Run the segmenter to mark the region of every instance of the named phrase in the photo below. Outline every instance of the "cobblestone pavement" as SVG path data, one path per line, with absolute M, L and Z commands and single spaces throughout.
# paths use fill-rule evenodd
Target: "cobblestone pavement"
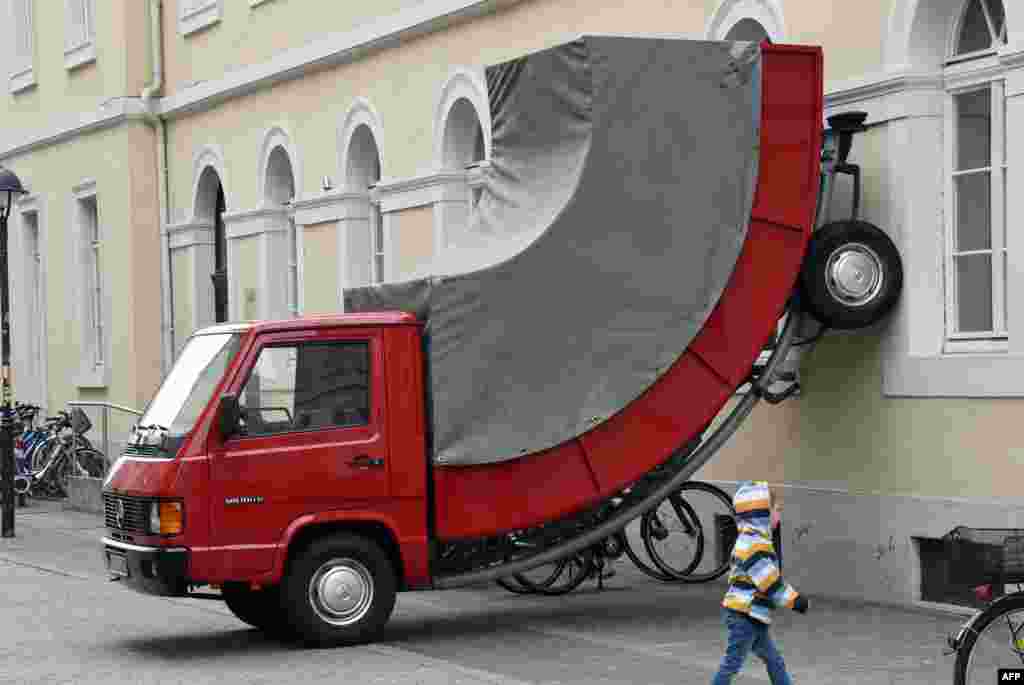
M 725 648 L 725 635 L 718 616 L 722 585 L 669 586 L 646 578 L 624 560 L 617 564 L 618 573 L 600 593 L 591 582 L 567 597 L 518 597 L 492 585 L 442 592 L 403 593 L 382 639 L 373 645 L 312 651 L 275 642 L 236 620 L 219 602 L 148 597 L 126 590 L 105 578 L 98 542 L 103 530 L 96 515 L 64 511 L 56 504 L 35 505 L 17 512 L 16 538 L 0 540 L 0 573 L 4 579 L 0 605 L 0 683 L 256 683 L 311 682 L 507 684 L 709 683 Z M 955 616 L 812 597 L 807 616 L 779 611 L 772 631 L 796 684 L 952 683 L 952 657 L 942 655 L 945 635 L 965 619 Z M 736 683 L 769 682 L 763 666 L 753 657 Z

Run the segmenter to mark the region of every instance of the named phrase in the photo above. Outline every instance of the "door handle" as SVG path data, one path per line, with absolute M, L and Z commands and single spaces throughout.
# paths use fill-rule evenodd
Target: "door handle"
M 363 468 L 380 467 L 384 466 L 384 459 L 380 457 L 373 457 L 363 454 L 354 457 L 348 460 L 348 464 L 357 468 Z

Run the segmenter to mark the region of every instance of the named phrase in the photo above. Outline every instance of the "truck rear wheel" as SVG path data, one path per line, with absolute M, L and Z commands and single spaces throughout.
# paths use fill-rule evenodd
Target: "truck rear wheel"
M 237 618 L 251 626 L 272 634 L 281 634 L 282 613 L 280 605 L 280 595 L 279 588 L 275 587 L 252 591 L 246 583 L 227 583 L 221 588 L 221 593 L 228 608 Z
M 800 276 L 800 288 L 804 306 L 816 319 L 830 328 L 847 330 L 868 327 L 882 319 L 895 305 L 901 294 L 903 282 L 902 262 L 898 251 L 892 240 L 877 226 L 861 220 L 844 220 L 830 223 L 815 231 L 812 235 Z
M 289 624 L 299 638 L 312 646 L 336 646 L 370 641 L 389 618 L 395 604 L 397 584 L 395 568 L 380 546 L 371 540 L 351 534 L 337 534 L 314 541 L 293 560 L 282 583 L 282 606 Z

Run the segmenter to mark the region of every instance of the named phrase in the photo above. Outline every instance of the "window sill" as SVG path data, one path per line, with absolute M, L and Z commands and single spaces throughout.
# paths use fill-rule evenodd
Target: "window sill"
M 64 62 L 64 66 L 67 71 L 71 71 L 86 64 L 94 63 L 96 59 L 95 43 L 91 42 L 87 42 L 75 47 L 66 49 L 64 54 L 65 58 Z
M 110 367 L 106 365 L 96 366 L 82 366 L 75 380 L 75 386 L 81 389 L 105 389 L 109 387 L 111 372 Z
M 179 31 L 182 36 L 188 36 L 207 28 L 219 22 L 222 14 L 222 0 L 214 0 L 205 5 L 180 16 L 179 19 Z
M 965 353 L 926 357 L 903 356 L 897 359 L 887 359 L 883 366 L 883 394 L 887 397 L 1003 398 L 1024 397 L 1024 356 L 1010 356 L 1006 353 Z
M 20 93 L 36 85 L 36 81 L 33 69 L 29 69 L 10 75 L 10 93 L 15 94 Z

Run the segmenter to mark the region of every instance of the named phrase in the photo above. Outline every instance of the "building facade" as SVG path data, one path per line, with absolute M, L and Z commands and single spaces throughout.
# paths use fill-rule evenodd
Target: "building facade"
M 903 301 L 889 321 L 871 332 L 827 336 L 801 360 L 802 394 L 779 407 L 760 407 L 728 447 L 695 477 L 725 483 L 765 477 L 785 492 L 786 571 L 803 590 L 904 603 L 920 601 L 922 540 L 939 537 L 955 525 L 1015 526 L 1021 511 L 1013 486 L 1024 448 L 1012 421 L 1024 406 L 1024 336 L 1010 335 L 1010 322 L 1024 319 L 1024 251 L 1011 227 L 1024 212 L 1024 195 L 1013 192 L 1016 166 L 1024 159 L 1024 68 L 1024 7 L 1004 0 L 640 0 L 627 4 L 605 0 L 384 0 L 328 4 L 311 0 L 4 0 L 8 88 L 0 99 L 0 162 L 15 171 L 32 193 L 15 208 L 11 237 L 16 396 L 57 410 L 69 399 L 92 399 L 142 408 L 191 331 L 217 321 L 339 311 L 345 287 L 407 278 L 466 233 L 479 185 L 487 183 L 490 125 L 483 66 L 560 43 L 583 33 L 630 33 L 813 44 L 824 47 L 827 114 L 864 109 L 870 128 L 855 141 L 852 159 L 864 165 L 862 216 L 888 231 L 902 252 L 906 274 Z M 843 185 L 836 192 L 835 216 L 849 211 Z

